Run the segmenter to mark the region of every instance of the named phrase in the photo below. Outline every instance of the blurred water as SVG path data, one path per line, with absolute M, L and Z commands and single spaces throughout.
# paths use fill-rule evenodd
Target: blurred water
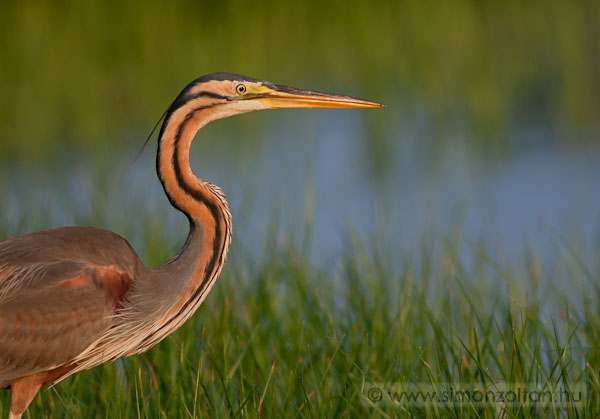
M 513 131 L 514 152 L 493 158 L 469 149 L 468 134 L 448 134 L 441 151 L 422 123 L 400 118 L 396 109 L 368 111 L 279 111 L 241 117 L 238 122 L 222 121 L 200 133 L 192 149 L 192 165 L 197 175 L 224 187 L 234 215 L 234 244 L 247 253 L 261 254 L 268 231 L 276 231 L 280 245 L 306 245 L 311 259 L 320 262 L 336 259 L 347 245 L 348 231 L 353 230 L 369 244 L 399 256 L 418 257 L 422 243 L 432 236 L 461 235 L 466 243 L 472 242 L 512 258 L 520 257 L 528 247 L 533 247 L 544 257 L 553 258 L 564 240 L 581 249 L 583 258 L 591 261 L 600 229 L 600 197 L 598 186 L 600 175 L 600 148 L 563 149 L 550 139 L 544 142 L 544 127 L 539 127 L 540 143 L 524 146 L 530 133 Z M 91 224 L 110 229 L 126 236 L 143 256 L 145 247 L 143 231 L 150 223 L 169 249 L 182 244 L 187 226 L 183 218 L 170 208 L 154 173 L 154 143 L 135 164 L 131 163 L 141 136 L 134 135 L 122 150 L 109 155 L 70 156 L 67 152 L 60 162 L 39 170 L 22 162 L 4 165 L 0 171 L 3 200 L 3 232 L 7 235 L 70 224 Z M 381 112 L 382 138 L 373 135 L 368 112 Z M 372 149 L 384 145 L 383 156 L 373 157 Z M 262 137 L 259 141 L 243 141 L 252 136 Z

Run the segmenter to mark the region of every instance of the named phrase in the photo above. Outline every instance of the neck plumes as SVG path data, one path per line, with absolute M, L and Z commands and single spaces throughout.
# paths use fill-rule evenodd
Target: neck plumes
M 166 193 L 173 206 L 185 213 L 190 222 L 190 232 L 185 245 L 181 252 L 160 269 L 170 271 L 169 280 L 173 288 L 178 288 L 178 297 L 171 311 L 167 316 L 172 318 L 175 327 L 180 324 L 195 311 L 211 288 L 225 262 L 231 235 L 231 216 L 225 196 L 220 188 L 195 176 L 189 166 L 189 150 L 194 137 L 198 130 L 213 119 L 219 107 L 214 98 L 202 97 L 188 102 L 176 109 L 168 113 L 161 131 L 157 161 L 157 171 Z

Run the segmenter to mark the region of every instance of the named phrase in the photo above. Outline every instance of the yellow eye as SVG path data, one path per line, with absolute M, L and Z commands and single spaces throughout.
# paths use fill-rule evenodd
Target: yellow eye
M 245 85 L 243 84 L 239 84 L 236 86 L 236 90 L 237 94 L 242 95 L 246 93 L 247 91 L 247 89 Z

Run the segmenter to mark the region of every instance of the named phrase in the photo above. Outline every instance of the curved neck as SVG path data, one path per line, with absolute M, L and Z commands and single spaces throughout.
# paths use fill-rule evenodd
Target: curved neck
M 189 149 L 198 130 L 213 119 L 215 111 L 218 107 L 211 98 L 200 98 L 189 102 L 168 114 L 161 130 L 157 160 L 157 171 L 165 192 L 173 206 L 183 212 L 190 220 L 190 232 L 183 248 L 177 255 L 157 270 L 160 274 L 158 278 L 160 282 L 167 281 L 175 300 L 166 316 L 170 318 L 164 326 L 168 328 L 177 326 L 187 319 L 200 304 L 214 283 L 224 265 L 230 242 L 231 232 L 231 215 L 223 192 L 219 187 L 197 178 L 192 172 L 189 162 Z M 213 104 L 207 102 L 212 100 Z
M 160 134 L 157 158 L 157 172 L 166 194 L 173 206 L 181 211 L 193 222 L 203 223 L 207 221 L 206 209 L 213 211 L 218 208 L 228 211 L 228 206 L 222 190 L 218 187 L 196 177 L 190 168 L 189 159 L 189 152 L 191 144 L 197 132 L 212 119 L 215 109 L 218 105 L 211 104 L 204 100 L 197 99 L 189 102 L 167 115 Z

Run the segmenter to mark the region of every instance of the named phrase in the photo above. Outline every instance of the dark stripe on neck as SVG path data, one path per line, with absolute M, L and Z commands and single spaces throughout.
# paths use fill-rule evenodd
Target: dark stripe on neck
M 211 260 L 205 269 L 205 277 L 199 288 L 202 288 L 206 282 L 216 263 L 216 258 L 219 248 L 219 241 L 221 234 L 220 222 L 223 216 L 217 205 L 212 201 L 205 199 L 203 193 L 197 190 L 185 182 L 179 160 L 179 142 L 185 123 L 197 112 L 212 106 L 206 106 L 197 108 L 189 112 L 179 126 L 174 141 L 172 162 L 175 175 L 178 185 L 184 192 L 198 202 L 203 203 L 210 211 L 215 221 L 215 237 L 213 241 L 213 252 Z
M 181 135 L 183 127 L 188 120 L 193 116 L 195 112 L 210 108 L 216 105 L 208 105 L 195 108 L 186 115 L 181 123 L 178 127 L 174 141 L 174 150 L 171 159 L 171 164 L 175 171 L 177 182 L 180 187 L 188 194 L 186 188 L 182 186 L 183 182 L 182 178 L 181 169 L 177 161 L 177 144 Z M 164 132 L 169 123 L 173 111 L 171 111 L 165 120 L 159 134 L 159 143 L 156 162 L 156 165 L 158 176 L 163 186 L 164 191 L 172 206 L 184 213 L 191 222 L 191 216 L 179 206 L 171 196 L 165 186 L 166 185 L 162 175 L 160 166 L 162 151 L 162 140 Z
M 195 189 L 185 182 L 178 157 L 179 153 L 179 143 L 185 123 L 197 112 L 211 107 L 215 105 L 209 105 L 196 108 L 189 112 L 178 127 L 174 140 L 171 162 L 178 186 L 189 196 L 199 203 L 206 205 L 215 221 L 215 236 L 213 240 L 213 249 L 211 258 L 204 271 L 204 277 L 201 283 L 196 289 L 193 294 L 184 304 L 178 312 L 157 329 L 144 338 L 143 342 L 147 342 L 160 331 L 169 325 L 180 316 L 187 311 L 188 307 L 201 296 L 209 281 L 219 257 L 225 252 L 227 229 L 227 223 L 224 222 L 226 231 L 221 232 L 220 220 L 222 220 L 223 214 L 218 205 L 211 201 L 204 198 L 203 193 Z M 177 205 L 167 192 L 167 195 L 172 205 L 184 213 L 190 221 L 190 228 L 194 230 L 196 221 L 192 219 L 190 215 Z M 219 243 L 222 239 L 223 243 L 219 253 Z M 160 157 L 160 146 L 159 148 L 159 159 Z M 211 93 L 209 92 L 199 92 L 202 93 Z
M 232 100 L 232 98 L 225 96 L 209 91 L 200 91 L 196 93 L 192 93 L 185 89 L 183 90 L 172 103 L 169 108 L 169 115 L 183 107 L 191 101 L 196 99 L 203 98 L 212 98 L 214 99 L 228 102 Z

